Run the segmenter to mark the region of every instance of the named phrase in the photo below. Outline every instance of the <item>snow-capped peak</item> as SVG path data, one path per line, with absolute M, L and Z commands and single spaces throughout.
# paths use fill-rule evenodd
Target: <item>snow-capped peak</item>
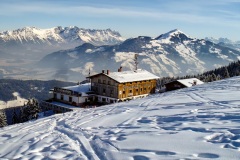
M 154 39 L 161 41 L 161 43 L 167 43 L 178 42 L 182 42 L 188 40 L 190 40 L 194 39 L 192 38 L 181 31 L 177 29 L 175 29 L 173 30 L 168 32 L 164 34 L 162 34 L 158 37 Z
M 175 30 L 172 30 L 166 33 L 165 35 L 174 36 L 174 35 L 185 34 L 183 32 L 178 29 L 173 29 Z

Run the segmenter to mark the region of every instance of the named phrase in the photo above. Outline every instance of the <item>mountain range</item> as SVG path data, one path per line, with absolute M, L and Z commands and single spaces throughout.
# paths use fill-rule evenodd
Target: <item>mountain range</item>
M 86 43 L 73 49 L 58 51 L 45 56 L 38 64 L 39 67 L 55 68 L 56 71 L 54 76 L 60 78 L 67 75 L 72 75 L 73 78 L 77 74 L 78 78 L 81 74 L 83 77 L 88 74 L 89 68 L 92 74 L 99 72 L 103 69 L 107 70 L 116 71 L 121 66 L 126 70 L 132 70 L 135 68 L 134 55 L 138 54 L 138 68 L 144 68 L 159 76 L 171 76 L 201 73 L 208 70 L 227 64 L 240 58 L 240 52 L 236 50 L 202 39 L 193 38 L 176 29 L 161 35 L 155 38 L 144 36 L 140 36 L 136 38 L 130 38 L 119 44 L 113 45 L 96 46 Z
M 13 31 L 8 31 L 0 33 L 0 45 L 5 46 L 5 50 L 9 50 L 7 46 L 14 48 L 21 52 L 20 45 L 24 51 L 24 55 L 19 52 L 15 52 L 16 56 L 12 56 L 11 52 L 7 52 L 12 57 L 5 60 L 0 67 L 0 77 L 7 78 L 36 79 L 57 79 L 71 81 L 81 81 L 88 75 L 90 69 L 91 75 L 108 69 L 112 72 L 116 71 L 121 66 L 126 70 L 132 70 L 136 68 L 134 58 L 136 53 L 138 56 L 138 68 L 143 68 L 159 76 L 175 76 L 201 73 L 227 64 L 233 61 L 240 59 L 240 54 L 239 50 L 227 46 L 220 43 L 215 43 L 210 39 L 199 39 L 193 38 L 181 31 L 177 29 L 171 31 L 154 38 L 146 36 L 141 36 L 134 38 L 125 39 L 117 32 L 109 29 L 105 30 L 95 30 L 83 29 L 76 27 L 57 27 L 50 29 L 38 29 L 34 27 L 27 27 Z M 30 63 L 25 62 L 27 58 L 31 59 Z M 6 52 L 0 49 L 0 54 Z M 51 54 L 50 50 L 54 50 Z M 22 58 L 17 59 L 18 56 Z M 39 58 L 32 58 L 37 56 Z
M 207 37 L 204 39 L 220 45 L 224 46 L 240 51 L 240 41 L 233 41 L 229 39 L 225 38 L 217 38 L 219 39 L 211 37 Z
M 57 50 L 66 49 L 72 48 L 80 45 L 84 43 L 90 43 L 96 45 L 104 45 L 108 44 L 109 45 L 116 44 L 124 40 L 119 33 L 110 29 L 102 30 L 87 29 L 79 28 L 75 26 L 65 27 L 58 26 L 53 28 L 47 29 L 41 29 L 34 27 L 24 27 L 24 28 L 11 31 L 0 32 L 0 43 L 1 51 L 7 53 L 6 56 L 10 54 L 17 56 L 25 56 L 38 57 L 42 57 L 47 54 Z

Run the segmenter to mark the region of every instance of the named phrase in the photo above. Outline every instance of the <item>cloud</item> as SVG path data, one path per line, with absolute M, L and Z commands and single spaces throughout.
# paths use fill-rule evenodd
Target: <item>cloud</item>
M 107 5 L 106 1 L 102 3 L 97 2 L 93 3 L 93 1 L 83 3 L 83 1 L 65 1 L 61 0 L 61 1 L 57 3 L 54 1 L 47 1 L 45 0 L 41 1 L 35 0 L 31 1 L 27 0 L 23 0 L 22 3 L 14 1 L 16 3 L 5 3 L 1 4 L 0 9 L 0 16 L 4 15 L 16 17 L 22 17 L 34 15 L 46 16 L 50 19 L 52 18 L 61 17 L 65 19 L 74 17 L 79 19 L 84 18 L 92 18 L 96 19 L 101 18 L 107 21 L 107 20 L 118 19 L 121 23 L 121 20 L 134 20 L 146 21 L 150 20 L 155 23 L 171 23 L 176 25 L 181 24 L 187 25 L 191 24 L 198 25 L 212 25 L 216 27 L 217 25 L 223 27 L 223 26 L 234 27 L 239 26 L 240 18 L 239 9 L 231 3 L 237 3 L 237 0 L 222 0 L 214 1 L 200 0 L 202 1 L 194 0 L 183 0 L 179 1 L 171 0 L 167 1 L 161 0 L 153 0 L 153 3 L 145 2 L 137 3 L 134 6 L 131 2 L 125 4 L 117 5 L 118 2 L 110 2 L 109 0 Z
M 218 19 L 222 19 L 222 17 L 217 17 L 209 15 L 199 14 L 200 13 L 191 14 L 192 10 L 197 10 L 198 7 L 191 7 L 193 4 L 184 7 L 184 2 L 183 5 L 183 9 L 179 10 L 172 11 L 173 9 L 169 11 L 163 10 L 152 10 L 140 8 L 135 8 L 127 6 L 115 7 L 117 6 L 107 6 L 103 7 L 97 6 L 86 6 L 82 5 L 74 6 L 66 6 L 57 4 L 37 3 L 31 3 L 29 4 L 6 4 L 2 6 L 0 11 L 0 15 L 10 14 L 11 15 L 21 15 L 35 13 L 45 14 L 49 15 L 76 16 L 99 17 L 105 17 L 105 18 L 109 17 L 132 18 L 148 18 L 156 20 L 170 20 L 187 22 L 194 23 L 199 23 L 216 21 Z M 229 15 L 239 18 L 233 13 L 229 11 Z M 183 11 L 184 8 L 191 8 L 186 11 Z M 176 2 L 175 5 L 179 5 Z

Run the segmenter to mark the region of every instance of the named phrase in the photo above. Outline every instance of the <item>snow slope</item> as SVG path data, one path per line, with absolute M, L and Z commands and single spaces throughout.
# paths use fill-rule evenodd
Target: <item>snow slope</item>
M 240 77 L 237 77 L 229 79 L 171 92 L 152 95 L 146 98 L 131 101 L 123 103 L 118 103 L 97 108 L 89 109 L 81 109 L 77 111 L 56 115 L 30 122 L 6 127 L 0 130 L 0 157 L 11 159 L 91 159 L 111 160 L 113 159 L 122 160 L 136 160 L 161 159 L 165 160 L 172 159 L 209 159 L 236 160 L 240 159 L 240 115 Z

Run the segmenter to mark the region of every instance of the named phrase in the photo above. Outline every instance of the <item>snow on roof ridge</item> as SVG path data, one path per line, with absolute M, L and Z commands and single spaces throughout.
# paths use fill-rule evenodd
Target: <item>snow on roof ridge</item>
M 146 70 L 140 69 L 132 71 L 131 70 L 127 71 L 117 72 L 110 72 L 109 74 L 105 73 L 104 74 L 109 77 L 115 80 L 120 83 L 130 82 L 137 81 L 147 80 L 154 79 L 158 79 L 159 77 L 151 73 Z
M 63 87 L 63 89 L 65 89 L 75 91 L 80 93 L 81 92 L 86 92 L 84 93 L 91 91 L 89 90 L 90 86 L 90 83 L 87 83 L 78 85 Z
M 203 84 L 205 83 L 200 80 L 196 78 L 189 78 L 187 79 L 182 79 L 176 80 L 181 83 L 187 87 L 189 87 L 193 86 L 193 83 L 196 82 L 196 85 Z

